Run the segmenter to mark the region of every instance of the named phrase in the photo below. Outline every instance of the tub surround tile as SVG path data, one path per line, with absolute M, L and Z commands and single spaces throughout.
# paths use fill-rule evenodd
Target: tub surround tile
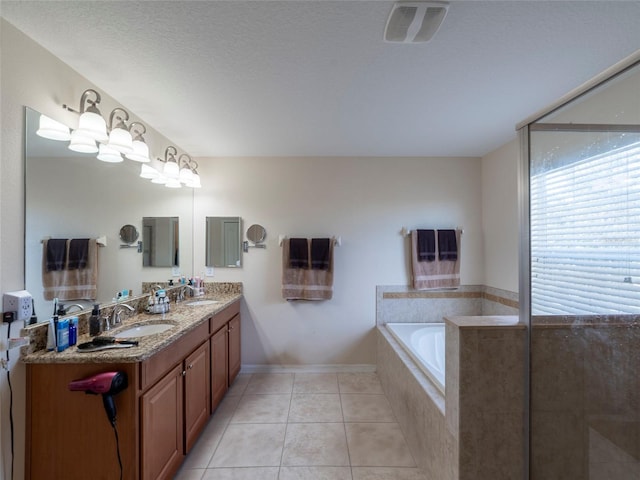
M 344 423 L 305 423 L 293 424 L 289 423 L 287 428 L 282 461 L 282 466 L 349 466 L 349 454 L 346 441 Z
M 282 454 L 286 428 L 286 424 L 229 424 L 208 467 L 245 467 L 268 466 L 279 466 Z
M 415 463 L 398 423 L 347 423 L 345 426 L 351 461 L 351 466 L 381 466 L 416 467 Z

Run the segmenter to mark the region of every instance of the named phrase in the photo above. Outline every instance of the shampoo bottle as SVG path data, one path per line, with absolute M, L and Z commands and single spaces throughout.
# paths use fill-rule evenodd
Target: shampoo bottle
M 89 334 L 93 337 L 99 335 L 101 332 L 101 324 L 100 319 L 99 304 L 94 304 L 94 305 L 89 322 Z
M 72 317 L 69 322 L 69 346 L 74 346 L 77 342 L 77 333 L 78 321 L 78 317 Z
M 69 344 L 69 319 L 63 319 L 58 321 L 57 332 L 57 351 L 61 352 L 68 348 Z

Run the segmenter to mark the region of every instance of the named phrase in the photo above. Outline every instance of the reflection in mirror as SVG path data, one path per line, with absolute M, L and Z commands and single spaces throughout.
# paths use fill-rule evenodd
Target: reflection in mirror
M 124 225 L 120 230 L 120 238 L 123 243 L 127 244 L 131 244 L 135 242 L 138 238 L 139 234 L 135 226 L 128 224 L 130 225 Z
M 141 294 L 142 282 L 159 282 L 171 276 L 171 268 L 144 268 L 136 248 L 120 248 L 120 230 L 123 224 L 131 224 L 140 234 L 142 227 L 140 222 L 143 217 L 179 217 L 180 267 L 187 276 L 193 271 L 192 235 L 193 231 L 193 190 L 189 188 L 169 189 L 140 178 L 140 164 L 126 159 L 122 163 L 110 164 L 97 160 L 95 154 L 85 154 L 69 151 L 67 141 L 57 141 L 39 137 L 35 133 L 39 126 L 40 113 L 26 107 L 25 117 L 25 287 L 33 296 L 35 308 L 39 321 L 47 321 L 53 313 L 53 302 L 44 298 L 42 278 L 43 238 L 96 238 L 105 236 L 107 246 L 98 248 L 98 273 L 96 303 L 112 302 L 117 292 L 125 289 L 132 290 L 134 295 Z M 77 303 L 91 308 L 93 300 L 74 299 L 63 301 L 68 304 Z
M 178 217 L 143 217 L 143 266 L 148 267 L 175 267 L 179 266 L 179 222 Z
M 240 217 L 206 217 L 206 266 L 237 268 L 241 266 L 241 221 Z

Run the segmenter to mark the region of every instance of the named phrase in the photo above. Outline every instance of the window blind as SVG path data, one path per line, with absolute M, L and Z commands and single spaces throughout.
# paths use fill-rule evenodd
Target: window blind
M 530 182 L 531 206 L 531 287 L 532 315 L 640 314 L 640 142 L 532 175 Z

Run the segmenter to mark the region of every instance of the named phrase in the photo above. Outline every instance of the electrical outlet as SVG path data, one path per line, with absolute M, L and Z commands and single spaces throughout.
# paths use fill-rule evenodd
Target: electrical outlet
M 13 311 L 17 312 L 17 317 L 13 320 L 22 321 L 28 320 L 31 316 L 33 307 L 31 294 L 27 290 L 17 291 L 4 293 L 3 298 L 3 312 Z

